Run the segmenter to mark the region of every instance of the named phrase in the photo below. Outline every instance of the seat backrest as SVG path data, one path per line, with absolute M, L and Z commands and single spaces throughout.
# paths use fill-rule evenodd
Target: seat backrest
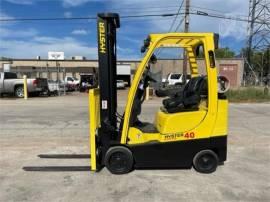
M 183 90 L 183 97 L 188 97 L 195 94 L 199 93 L 199 91 L 201 88 L 202 82 L 204 81 L 204 77 L 198 76 L 200 77 L 194 77 L 190 79 L 190 80 L 185 86 Z
M 175 96 L 167 99 L 163 101 L 163 104 L 167 111 L 174 111 L 174 112 L 182 110 L 184 106 L 185 109 L 192 108 L 194 109 L 197 108 L 200 102 L 201 98 L 201 90 L 203 82 L 205 82 L 205 77 L 199 76 L 201 77 L 195 77 L 191 79 L 190 80 L 183 88 L 180 93 L 175 94 Z
M 186 109 L 187 108 L 191 108 L 195 107 L 197 108 L 199 104 L 201 99 L 199 90 L 200 92 L 201 85 L 204 79 L 203 77 L 194 77 L 187 83 L 183 92 L 183 97 L 182 101 Z
M 206 76 L 205 76 L 203 81 L 200 86 L 199 91 L 200 96 L 203 98 L 209 97 L 208 96 L 208 81 Z

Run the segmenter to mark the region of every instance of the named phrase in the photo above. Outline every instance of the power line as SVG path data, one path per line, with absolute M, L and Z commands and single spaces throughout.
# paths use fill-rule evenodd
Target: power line
M 68 17 L 70 18 L 62 17 L 55 17 L 53 18 L 1 18 L 0 21 L 5 22 L 22 21 L 58 21 L 75 20 L 95 20 L 98 18 L 96 17 Z M 151 14 L 133 15 L 126 15 L 119 17 L 123 19 L 128 18 L 135 18 L 152 17 L 169 17 L 174 16 L 177 14 L 175 13 L 165 13 L 161 14 Z
M 179 29 L 183 22 L 185 18 L 182 18 L 175 30 L 176 33 L 178 29 Z
M 177 12 L 177 16 L 176 14 L 175 17 L 170 27 L 168 32 L 171 32 L 177 18 L 180 12 L 184 2 L 184 0 L 182 0 L 182 1 Z
M 213 11 L 219 13 L 230 13 L 228 12 L 219 10 L 210 8 L 208 8 L 200 6 L 196 6 L 190 5 L 191 8 L 202 9 L 202 10 Z
M 90 17 L 73 17 L 67 18 L 63 17 L 49 18 L 0 18 L 0 22 L 4 22 L 29 21 L 59 21 L 78 20 L 96 20 L 96 17 Z M 226 19 L 230 20 L 246 22 L 250 22 L 251 21 L 247 18 L 249 17 L 243 18 L 232 16 L 219 15 L 211 13 L 198 10 L 197 11 L 193 11 L 188 14 L 192 15 L 196 15 L 208 17 L 213 18 Z M 182 15 L 186 14 L 183 12 L 179 12 L 181 13 L 170 13 L 152 14 L 132 15 L 128 15 L 120 16 L 121 19 L 142 18 L 149 17 L 170 17 L 178 15 Z M 270 26 L 270 23 L 267 21 L 263 21 L 257 20 L 253 22 L 256 24 L 262 24 Z
M 246 18 L 237 17 L 233 16 L 229 16 L 213 14 L 201 11 L 196 10 L 198 11 L 194 12 L 190 12 L 190 14 L 195 15 L 203 16 L 207 17 L 223 19 L 231 20 L 235 21 L 250 22 L 251 22 L 251 19 L 250 21 L 246 15 Z M 254 23 L 259 24 L 263 24 L 270 25 L 270 22 L 266 21 L 260 21 L 256 20 L 258 21 L 254 21 Z
M 189 32 L 189 20 L 190 16 L 189 18 L 190 12 L 190 0 L 185 0 L 185 15 L 184 19 L 185 21 L 184 32 Z M 183 62 L 183 80 L 184 84 L 185 84 L 187 80 L 186 75 L 187 77 L 187 70 L 188 60 L 187 62 L 188 58 L 188 54 L 186 49 L 184 49 Z
M 169 32 L 171 32 L 177 18 L 180 13 L 182 7 L 184 2 L 184 0 L 182 0 L 182 1 L 178 9 L 177 14 L 177 16 L 176 14 L 168 31 Z M 161 53 L 163 49 L 159 49 L 156 54 L 156 57 L 158 57 Z
M 53 18 L 1 18 L 0 21 L 3 22 L 26 21 L 58 21 L 75 20 L 93 20 L 98 18 L 94 17 L 71 17 L 67 18 L 63 17 L 55 17 Z

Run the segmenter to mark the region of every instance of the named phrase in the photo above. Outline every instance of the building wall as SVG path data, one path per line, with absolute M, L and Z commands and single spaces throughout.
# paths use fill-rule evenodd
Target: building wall
M 232 83 L 231 87 L 237 87 L 241 86 L 241 82 L 243 78 L 244 63 L 243 59 L 217 59 L 216 61 L 216 65 L 218 70 L 218 74 L 221 75 L 228 77 L 228 79 L 233 82 Z M 165 78 L 168 74 L 172 72 L 177 73 L 182 73 L 183 71 L 183 60 L 158 60 L 158 62 L 154 65 L 156 70 L 157 71 L 161 71 L 162 73 L 162 77 Z M 197 62 L 198 66 L 199 74 L 206 75 L 205 61 L 201 59 L 200 58 Z M 188 67 L 188 74 L 189 72 L 189 65 Z
M 0 60 L 0 71 L 3 71 L 3 63 L 11 63 L 11 71 L 16 72 L 21 76 L 26 73 L 30 77 L 41 77 L 56 80 L 57 78 L 62 79 L 66 76 L 70 75 L 74 76 L 78 78 L 80 73 L 92 73 L 97 72 L 98 64 L 98 60 L 67 60 L 59 61 L 43 60 L 16 59 L 12 60 Z M 217 59 L 216 64 L 219 72 L 220 69 L 220 74 L 231 77 L 229 80 L 232 80 L 234 85 L 231 87 L 240 87 L 243 76 L 244 63 L 243 59 L 229 59 Z M 162 73 L 162 77 L 165 78 L 168 73 L 173 72 L 177 72 L 181 73 L 183 65 L 183 60 L 177 60 L 161 59 L 163 60 L 158 60 L 157 64 L 155 64 L 153 68 L 156 72 L 159 71 Z M 118 64 L 127 64 L 131 66 L 131 72 L 134 73 L 136 69 L 140 62 L 139 60 L 127 60 L 123 61 L 118 61 Z M 200 74 L 205 74 L 205 65 L 204 60 L 199 60 L 197 61 Z

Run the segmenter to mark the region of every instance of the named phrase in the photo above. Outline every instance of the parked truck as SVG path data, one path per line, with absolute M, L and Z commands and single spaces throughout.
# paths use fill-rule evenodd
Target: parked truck
M 78 90 L 80 85 L 80 80 L 74 77 L 70 76 L 66 76 L 64 82 L 65 82 L 67 86 L 67 90 L 70 91 Z
M 184 82 L 184 75 L 179 73 L 170 73 L 165 80 L 165 82 L 168 82 L 168 85 L 184 85 L 183 80 Z M 187 82 L 190 80 L 191 76 L 190 74 L 187 74 L 186 78 Z
M 0 72 L 0 95 L 5 94 L 12 94 L 20 98 L 24 97 L 24 84 L 23 79 L 21 79 L 17 78 L 17 74 L 16 73 L 8 72 Z M 41 78 L 35 78 L 33 79 L 27 79 L 27 85 L 28 93 L 33 94 L 37 94 L 44 93 L 48 92 L 48 86 L 47 79 Z

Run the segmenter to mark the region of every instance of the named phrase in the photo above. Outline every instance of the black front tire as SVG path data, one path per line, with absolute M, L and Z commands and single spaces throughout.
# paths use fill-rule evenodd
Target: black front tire
M 121 146 L 114 146 L 110 148 L 109 148 L 107 152 L 106 153 L 104 162 L 107 169 L 113 174 L 125 174 L 130 172 L 133 168 L 133 164 L 134 162 L 132 153 L 128 148 Z
M 193 166 L 195 170 L 201 173 L 211 173 L 216 171 L 218 164 L 219 160 L 217 154 L 211 150 L 203 150 L 199 152 L 198 152 L 193 159 Z

